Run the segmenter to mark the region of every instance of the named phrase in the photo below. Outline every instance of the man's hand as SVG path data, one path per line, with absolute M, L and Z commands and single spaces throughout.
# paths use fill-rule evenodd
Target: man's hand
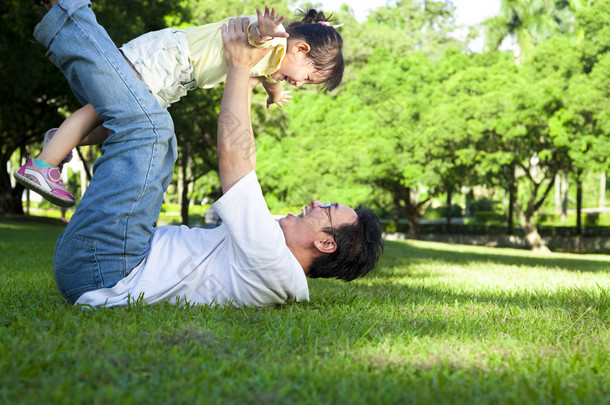
M 258 63 L 272 48 L 260 48 L 252 47 L 247 40 L 248 36 L 247 32 L 249 21 L 247 18 L 231 18 L 228 23 L 223 25 L 221 29 L 225 60 L 229 68 L 234 67 L 243 67 L 249 69 Z
M 284 30 L 281 24 L 286 19 L 283 15 L 276 19 L 276 11 L 275 6 L 270 10 L 268 5 L 265 5 L 265 10 L 264 14 L 257 7 L 257 24 L 259 33 L 264 37 L 260 40 L 264 41 L 269 38 L 278 37 L 288 38 L 289 34 Z M 257 38 L 255 41 L 260 42 Z

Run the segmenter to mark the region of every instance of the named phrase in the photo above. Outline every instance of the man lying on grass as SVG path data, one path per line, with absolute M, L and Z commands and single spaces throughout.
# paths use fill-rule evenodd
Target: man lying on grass
M 67 78 L 74 93 L 83 104 L 91 103 L 112 134 L 103 144 L 103 155 L 97 161 L 89 188 L 56 245 L 54 261 L 55 280 L 62 294 L 70 303 L 103 306 L 124 305 L 137 298 L 149 303 L 163 301 L 244 306 L 269 306 L 292 300 L 308 301 L 307 276 L 339 278 L 348 281 L 364 275 L 374 267 L 382 250 L 380 221 L 371 211 L 356 211 L 339 203 L 325 204 L 314 199 L 298 216 L 289 215 L 276 222 L 268 210 L 255 173 L 256 156 L 250 118 L 250 95 L 252 83 L 248 71 L 267 52 L 247 45 L 247 20 L 233 19 L 222 30 L 226 61 L 229 67 L 219 118 L 218 143 L 219 172 L 223 195 L 213 206 L 223 221 L 221 226 L 212 230 L 184 227 L 152 227 L 160 211 L 164 193 L 171 179 L 176 155 L 176 142 L 171 118 L 137 77 L 96 19 L 88 0 L 50 0 L 51 9 L 35 29 L 35 38 L 49 49 L 48 56 Z

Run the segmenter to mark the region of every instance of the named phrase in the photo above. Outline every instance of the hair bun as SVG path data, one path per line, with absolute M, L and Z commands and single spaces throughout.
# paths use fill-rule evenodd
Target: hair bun
M 303 11 L 299 10 L 303 15 L 304 16 L 302 20 L 303 23 L 312 24 L 314 24 L 320 22 L 324 22 L 328 21 L 323 11 L 318 11 L 315 9 L 309 9 L 306 13 Z

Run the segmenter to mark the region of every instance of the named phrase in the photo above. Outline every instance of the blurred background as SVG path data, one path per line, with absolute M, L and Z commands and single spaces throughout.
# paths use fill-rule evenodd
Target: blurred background
M 607 237 L 610 214 L 606 177 L 610 153 L 610 0 L 389 1 L 343 2 L 339 0 L 317 3 L 269 2 L 290 20 L 299 18 L 295 11 L 312 7 L 331 13 L 344 40 L 345 76 L 340 88 L 328 93 L 315 86 L 292 88 L 294 101 L 283 109 L 265 110 L 265 90 L 257 88 L 253 98 L 253 122 L 258 154 L 257 172 L 271 211 L 278 215 L 298 211 L 313 198 L 372 208 L 383 218 L 387 232 L 402 232 L 415 239 L 426 233 L 469 233 L 523 235 L 532 246 L 545 247 L 544 233 Z M 29 1 L 6 0 L 0 4 L 0 213 L 4 215 L 42 215 L 69 218 L 72 210 L 64 211 L 26 191 L 14 181 L 12 174 L 27 158 L 40 152 L 44 131 L 59 124 L 79 107 L 64 78 L 46 58 L 44 48 L 33 40 L 32 31 L 45 10 Z M 217 118 L 222 89 L 222 84 L 210 90 L 195 90 L 170 108 L 180 149 L 174 179 L 166 195 L 160 223 L 204 224 L 209 205 L 221 195 L 215 151 Z M 171 27 L 185 28 L 233 16 L 252 15 L 264 3 L 232 0 L 154 0 L 117 2 L 93 0 L 93 10 L 118 46 L 148 31 Z M 85 191 L 100 147 L 79 147 L 77 157 L 64 170 L 65 184 L 78 199 Z M 208 212 L 208 222 L 217 220 Z

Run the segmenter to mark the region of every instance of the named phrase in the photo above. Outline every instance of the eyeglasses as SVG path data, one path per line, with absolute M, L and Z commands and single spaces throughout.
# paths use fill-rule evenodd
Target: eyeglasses
M 330 208 L 337 205 L 339 203 L 326 203 L 319 206 L 319 207 L 327 210 L 327 211 L 329 218 L 331 233 L 332 237 L 336 240 L 334 233 L 334 229 L 333 227 L 331 213 Z

